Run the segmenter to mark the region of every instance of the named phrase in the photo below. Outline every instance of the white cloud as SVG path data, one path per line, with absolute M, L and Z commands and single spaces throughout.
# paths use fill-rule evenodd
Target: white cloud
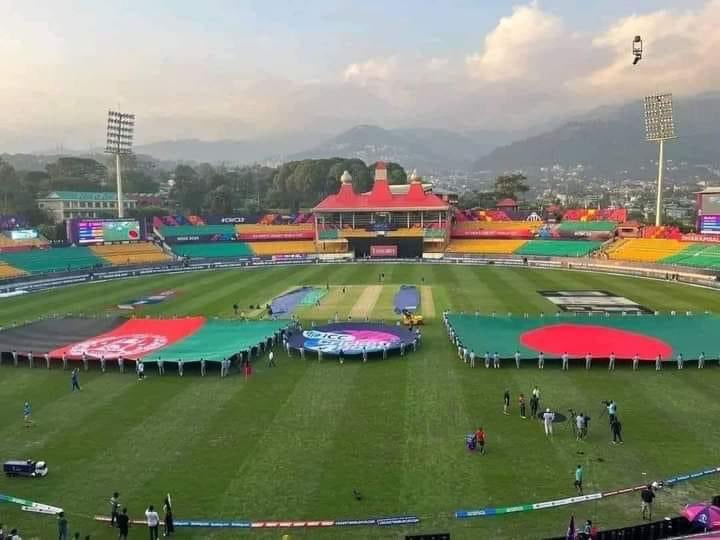
M 693 94 L 711 90 L 718 90 L 720 86 L 720 57 L 717 53 L 720 47 L 720 33 L 716 31 L 720 24 L 720 0 L 710 0 L 701 9 L 694 11 L 665 10 L 621 19 L 593 40 L 593 46 L 608 56 L 608 62 L 579 82 L 577 91 L 598 94 L 611 91 L 619 98 L 635 97 L 660 90 L 683 94 Z M 632 66 L 631 41 L 635 35 L 641 35 L 644 46 L 644 59 L 636 66 Z
M 523 78 L 527 78 L 542 69 L 544 63 L 536 62 L 559 47 L 567 34 L 560 19 L 556 16 L 542 11 L 537 3 L 533 3 L 513 8 L 512 15 L 501 18 L 498 24 L 485 38 L 482 50 L 467 57 L 466 63 L 470 77 L 486 81 L 495 82 Z
M 372 58 L 360 63 L 353 63 L 347 66 L 343 74 L 344 80 L 350 82 L 356 82 L 363 85 L 378 81 L 387 81 L 392 77 L 397 69 L 397 59 L 394 57 L 386 58 Z
M 426 62 L 426 68 L 429 72 L 434 73 L 445 71 L 448 67 L 450 63 L 448 58 L 440 58 L 434 57 Z

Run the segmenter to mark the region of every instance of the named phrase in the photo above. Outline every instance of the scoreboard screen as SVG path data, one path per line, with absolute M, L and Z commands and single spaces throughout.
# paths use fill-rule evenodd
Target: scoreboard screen
M 701 215 L 700 218 L 700 234 L 720 234 L 720 215 Z
M 115 220 L 93 219 L 82 219 L 77 221 L 77 242 L 80 244 L 94 244 L 106 242 L 136 241 L 141 239 L 140 228 L 140 223 L 136 220 Z

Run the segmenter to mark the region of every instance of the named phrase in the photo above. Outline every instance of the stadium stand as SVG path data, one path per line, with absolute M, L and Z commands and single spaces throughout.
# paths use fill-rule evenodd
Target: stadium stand
M 530 256 L 573 257 L 583 257 L 600 248 L 603 242 L 595 241 L 567 240 L 532 240 L 527 242 L 517 250 L 515 251 L 515 255 Z
M 226 235 L 232 237 L 235 235 L 235 225 L 230 225 L 166 225 L 159 228 L 160 235 L 164 238 L 170 237 L 189 236 Z
M 536 230 L 541 227 L 544 223 L 540 221 L 463 221 L 455 224 L 452 231 L 481 230 Z
M 677 227 L 667 226 L 644 226 L 642 229 L 642 237 L 645 238 L 670 239 L 680 240 L 682 237 L 682 232 Z
M 562 233 L 591 232 L 613 232 L 617 227 L 617 223 L 612 221 L 564 221 L 557 226 L 557 229 Z
M 259 234 L 288 233 L 306 231 L 314 232 L 314 225 L 311 223 L 305 223 L 285 225 L 264 224 L 260 223 L 258 224 L 241 224 L 235 225 L 236 232 L 240 234 L 246 233 Z
M 8 264 L 3 261 L 0 261 L 0 279 L 8 279 L 21 276 L 27 273 Z
M 662 260 L 677 255 L 689 245 L 678 240 L 666 239 L 632 238 L 620 241 L 610 246 L 605 252 L 609 259 L 639 262 L 658 262 Z
M 47 247 L 50 243 L 43 237 L 32 239 L 13 240 L 9 235 L 11 231 L 3 231 L 0 235 L 0 252 L 7 249 L 14 250 L 30 249 L 35 247 L 42 248 Z
M 271 242 L 252 242 L 249 245 L 255 255 L 262 256 L 288 254 L 301 254 L 314 253 L 316 250 L 314 241 L 273 241 Z
M 175 244 L 172 249 L 176 255 L 185 257 L 202 258 L 220 258 L 249 257 L 253 256 L 253 252 L 248 244 L 244 242 L 212 242 L 210 243 L 195 243 Z
M 511 254 L 522 247 L 527 242 L 524 240 L 510 240 L 480 239 L 478 240 L 452 240 L 449 244 L 446 251 L 450 253 L 496 254 Z
M 664 264 L 671 264 L 695 267 L 704 268 L 716 268 L 720 267 L 720 244 L 709 244 L 693 243 L 688 245 L 684 250 L 674 255 L 664 258 L 660 262 Z
M 90 249 L 98 256 L 109 262 L 111 264 L 117 266 L 135 264 L 163 262 L 171 258 L 156 244 L 144 243 L 122 244 L 111 245 L 111 244 L 94 246 Z
M 591 209 L 568 209 L 563 214 L 563 221 L 611 221 L 617 223 L 621 223 L 627 220 L 627 209 Z
M 10 265 L 32 274 L 72 270 L 89 269 L 109 264 L 86 247 L 69 247 L 67 248 L 37 249 L 19 252 L 0 253 L 0 259 Z

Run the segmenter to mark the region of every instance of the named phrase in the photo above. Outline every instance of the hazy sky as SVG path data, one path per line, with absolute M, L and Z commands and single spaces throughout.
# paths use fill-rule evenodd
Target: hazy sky
M 100 2 L 96 0 L 0 0 L 0 152 L 45 149 L 61 144 L 79 149 L 103 143 L 106 108 L 119 106 L 138 115 L 137 140 L 142 143 L 167 138 L 252 138 L 270 133 L 305 130 L 334 132 L 359 123 L 375 123 L 386 127 L 523 128 L 599 105 L 634 99 L 658 90 L 687 95 L 720 88 L 720 0 L 543 0 L 520 3 L 503 0 L 386 0 L 288 1 L 198 0 Z M 633 69 L 630 45 L 635 34 L 643 35 L 647 57 Z

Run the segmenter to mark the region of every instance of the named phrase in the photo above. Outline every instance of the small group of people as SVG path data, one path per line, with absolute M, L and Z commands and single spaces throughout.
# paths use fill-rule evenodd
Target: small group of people
M 478 450 L 481 455 L 485 455 L 486 432 L 482 427 L 478 427 L 476 431 L 466 436 L 466 445 L 469 451 L 473 452 Z
M 0 540 L 22 540 L 18 528 L 5 528 L 4 524 L 0 523 Z
M 530 418 L 537 418 L 540 407 L 541 392 L 538 386 L 534 385 L 531 391 L 529 400 L 530 408 Z M 524 393 L 520 393 L 518 397 L 519 412 L 522 419 L 527 419 L 527 401 Z M 503 397 L 503 413 L 506 415 L 510 415 L 511 400 L 510 390 L 505 390 Z
M 57 518 L 58 540 L 69 540 L 69 537 L 73 540 L 80 540 L 81 536 L 81 532 L 75 532 L 72 537 L 69 536 L 69 526 L 68 521 L 63 511 L 62 511 L 57 514 Z M 90 535 L 86 535 L 84 540 L 90 540 Z M 0 538 L 2 538 L 1 534 Z
M 153 505 L 149 505 L 145 511 L 145 519 L 149 532 L 150 540 L 158 540 L 160 536 L 160 524 L 163 523 L 163 532 L 162 536 L 172 536 L 175 531 L 171 497 L 168 493 L 163 502 L 162 510 L 164 515 L 161 521 L 160 516 Z M 118 529 L 118 540 L 127 540 L 131 522 L 129 517 L 127 508 L 121 505 L 119 492 L 114 492 L 109 501 L 111 514 L 110 526 Z

